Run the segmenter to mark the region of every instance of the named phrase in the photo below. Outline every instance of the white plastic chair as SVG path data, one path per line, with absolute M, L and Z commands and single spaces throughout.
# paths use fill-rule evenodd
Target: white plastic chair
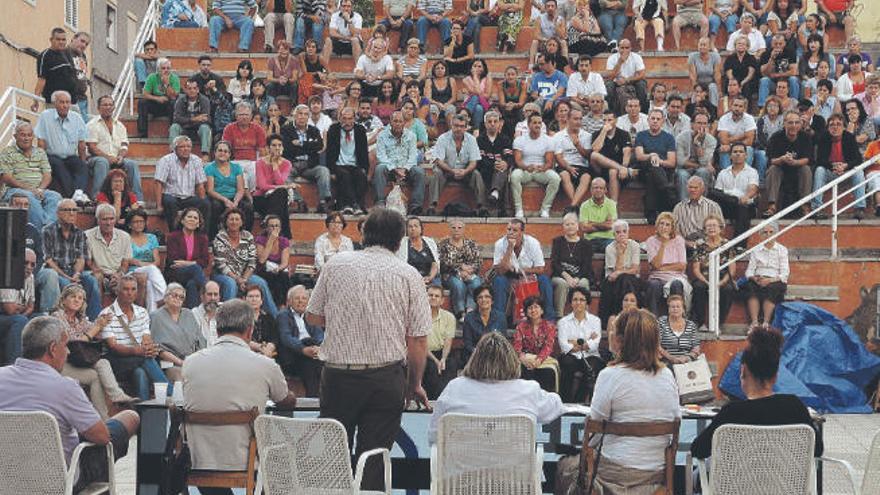
M 431 449 L 431 494 L 439 495 L 533 495 L 542 493 L 541 480 L 544 454 L 542 445 L 536 446 L 536 426 L 533 419 L 525 415 L 487 416 L 449 413 L 440 418 L 436 444 Z
M 358 459 L 354 477 L 352 477 L 350 450 L 345 429 L 339 421 L 324 418 L 304 419 L 267 415 L 260 415 L 254 425 L 259 461 L 258 480 L 265 495 L 278 495 L 318 493 L 322 495 L 391 494 L 391 467 L 389 450 L 382 448 L 373 449 L 363 453 Z M 364 467 L 368 457 L 381 454 L 384 464 L 385 492 L 360 490 Z
M 20 412 L 0 412 L 0 494 L 5 495 L 31 494 L 52 495 L 72 495 L 77 476 L 78 466 L 81 454 L 84 449 L 96 445 L 89 442 L 83 442 L 76 446 L 72 454 L 69 469 L 66 463 L 58 425 L 54 416 L 44 411 L 22 411 Z M 104 493 L 115 494 L 114 464 L 112 444 L 105 446 L 108 465 L 108 482 L 93 482 L 78 493 L 90 495 Z
M 820 461 L 841 465 L 846 469 L 847 475 L 851 485 L 851 492 L 855 495 L 880 495 L 880 430 L 874 437 L 869 451 L 862 482 L 860 490 L 857 488 L 855 472 L 851 464 L 847 461 L 829 457 L 821 457 Z
M 728 424 L 718 428 L 713 435 L 710 463 L 711 476 L 707 475 L 705 460 L 697 459 L 703 495 L 737 495 L 816 494 L 814 457 L 815 431 L 806 425 L 759 426 Z

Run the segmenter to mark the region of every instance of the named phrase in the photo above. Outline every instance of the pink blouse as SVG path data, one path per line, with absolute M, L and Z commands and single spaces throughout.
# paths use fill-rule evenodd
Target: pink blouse
M 188 235 L 184 234 L 183 236 L 186 248 L 186 260 L 192 260 L 194 250 L 194 246 L 195 242 L 194 243 L 195 235 Z
M 687 264 L 685 239 L 680 235 L 676 235 L 673 239 L 668 242 L 664 252 L 661 264 Z M 655 270 L 650 273 L 649 279 L 655 279 L 663 282 L 667 282 L 678 279 L 686 279 L 684 272 L 666 271 Z M 655 258 L 660 249 L 662 241 L 655 235 L 648 238 L 645 242 L 645 248 L 649 261 Z
M 254 192 L 254 196 L 262 196 L 270 190 L 287 184 L 289 175 L 292 165 L 290 161 L 286 159 L 282 160 L 277 170 L 273 170 L 272 166 L 262 158 L 256 162 L 256 189 Z

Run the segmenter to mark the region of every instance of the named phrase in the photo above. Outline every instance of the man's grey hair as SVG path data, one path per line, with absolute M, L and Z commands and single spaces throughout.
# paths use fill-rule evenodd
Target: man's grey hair
M 33 125 L 28 121 L 24 120 L 20 120 L 15 123 L 14 128 L 14 134 L 16 134 L 22 130 L 26 128 L 30 128 L 33 129 Z
M 253 114 L 253 110 L 250 104 L 245 102 L 238 102 L 240 103 L 236 104 L 234 109 L 236 114 L 241 110 L 246 110 L 250 113 Z
M 117 216 L 114 206 L 107 203 L 99 203 L 95 210 L 95 217 L 98 221 L 103 214 L 111 214 L 114 218 Z
M 705 181 L 700 177 L 696 175 L 689 177 L 688 181 L 688 184 L 692 183 L 699 183 L 702 188 L 705 188 Z
M 488 122 L 488 118 L 491 116 L 496 118 L 501 119 L 501 115 L 498 111 L 493 110 L 486 112 L 484 115 L 484 123 Z
M 185 292 L 186 291 L 184 287 L 179 283 L 175 282 L 170 282 L 172 283 L 167 284 L 166 289 L 166 293 L 165 291 L 166 296 L 172 292 L 173 291 L 177 290 Z
M 562 219 L 563 222 L 568 221 L 566 220 L 573 219 L 577 223 L 579 218 L 577 213 L 573 212 L 569 212 L 564 215 Z
M 158 68 L 162 67 L 162 66 L 167 64 L 167 65 L 171 66 L 171 61 L 169 58 L 165 57 L 161 57 L 157 59 L 156 67 Z
M 770 228 L 774 231 L 774 234 L 779 232 L 779 226 L 778 222 L 774 221 L 770 221 L 766 226 Z
M 46 355 L 52 343 L 61 343 L 65 330 L 60 320 L 54 317 L 48 316 L 41 316 L 33 319 L 25 325 L 21 336 L 22 342 L 22 357 L 29 359 L 36 359 Z
M 192 143 L 192 140 L 188 136 L 184 135 L 179 135 L 173 139 L 170 145 L 170 149 L 173 153 L 176 149 L 181 143 L 186 142 Z
M 304 110 L 307 112 L 311 111 L 310 110 L 307 104 L 299 104 L 294 108 L 293 113 L 295 113 L 299 111 Z
M 50 97 L 50 101 L 54 104 L 56 103 L 58 98 L 63 95 L 68 97 L 68 99 L 72 99 L 70 93 L 64 90 L 57 90 L 52 93 Z
M 616 219 L 612 224 L 612 232 L 615 232 L 618 228 L 622 228 L 629 232 L 630 228 L 629 224 L 626 220 L 622 219 Z
M 219 307 L 216 317 L 218 335 L 224 335 L 230 333 L 243 334 L 254 325 L 254 312 L 248 303 L 240 299 L 231 299 Z
M 292 287 L 287 291 L 287 295 L 286 297 L 287 301 L 291 301 L 293 297 L 296 293 L 297 292 L 301 290 L 305 291 L 308 295 L 309 292 L 308 289 L 303 285 L 299 284 L 301 285 L 296 285 Z
M 122 285 L 125 283 L 133 283 L 137 286 L 137 279 L 134 275 L 129 273 L 124 275 L 119 279 L 118 283 L 117 290 L 121 289 Z

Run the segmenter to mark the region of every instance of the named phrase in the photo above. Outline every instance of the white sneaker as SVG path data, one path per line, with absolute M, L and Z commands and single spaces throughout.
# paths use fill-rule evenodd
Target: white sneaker
M 550 218 L 550 213 L 549 209 L 541 209 L 540 212 L 540 217 L 543 218 Z
M 490 197 L 493 198 L 494 201 L 498 201 L 500 196 L 499 192 L 497 190 L 493 190 L 490 194 Z
M 514 217 L 520 219 L 525 219 L 524 211 L 521 209 L 517 209 L 515 213 Z
M 89 197 L 81 190 L 77 188 L 71 198 L 77 203 L 80 204 L 86 204 L 90 203 Z

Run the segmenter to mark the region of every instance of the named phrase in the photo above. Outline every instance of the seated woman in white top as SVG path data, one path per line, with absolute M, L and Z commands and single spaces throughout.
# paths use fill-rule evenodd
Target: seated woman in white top
M 504 415 L 523 414 L 533 418 L 540 424 L 552 422 L 563 414 L 563 404 L 558 394 L 542 390 L 537 381 L 528 381 L 520 379 L 520 363 L 516 352 L 506 337 L 497 332 L 489 332 L 482 337 L 476 346 L 460 377 L 454 379 L 449 383 L 435 403 L 429 426 L 428 437 L 431 444 L 436 442 L 439 420 L 445 413 L 454 413 L 488 415 Z
M 645 309 L 629 309 L 619 315 L 614 326 L 615 331 L 608 340 L 617 357 L 598 376 L 591 405 L 591 419 L 606 420 L 613 422 L 651 422 L 672 421 L 681 417 L 677 386 L 672 372 L 660 362 L 658 320 Z M 648 437 L 623 437 L 605 434 L 594 487 L 600 493 L 626 493 L 632 495 L 651 495 L 664 484 L 664 450 L 669 441 L 666 436 Z M 594 435 L 590 442 L 597 449 L 601 435 Z

